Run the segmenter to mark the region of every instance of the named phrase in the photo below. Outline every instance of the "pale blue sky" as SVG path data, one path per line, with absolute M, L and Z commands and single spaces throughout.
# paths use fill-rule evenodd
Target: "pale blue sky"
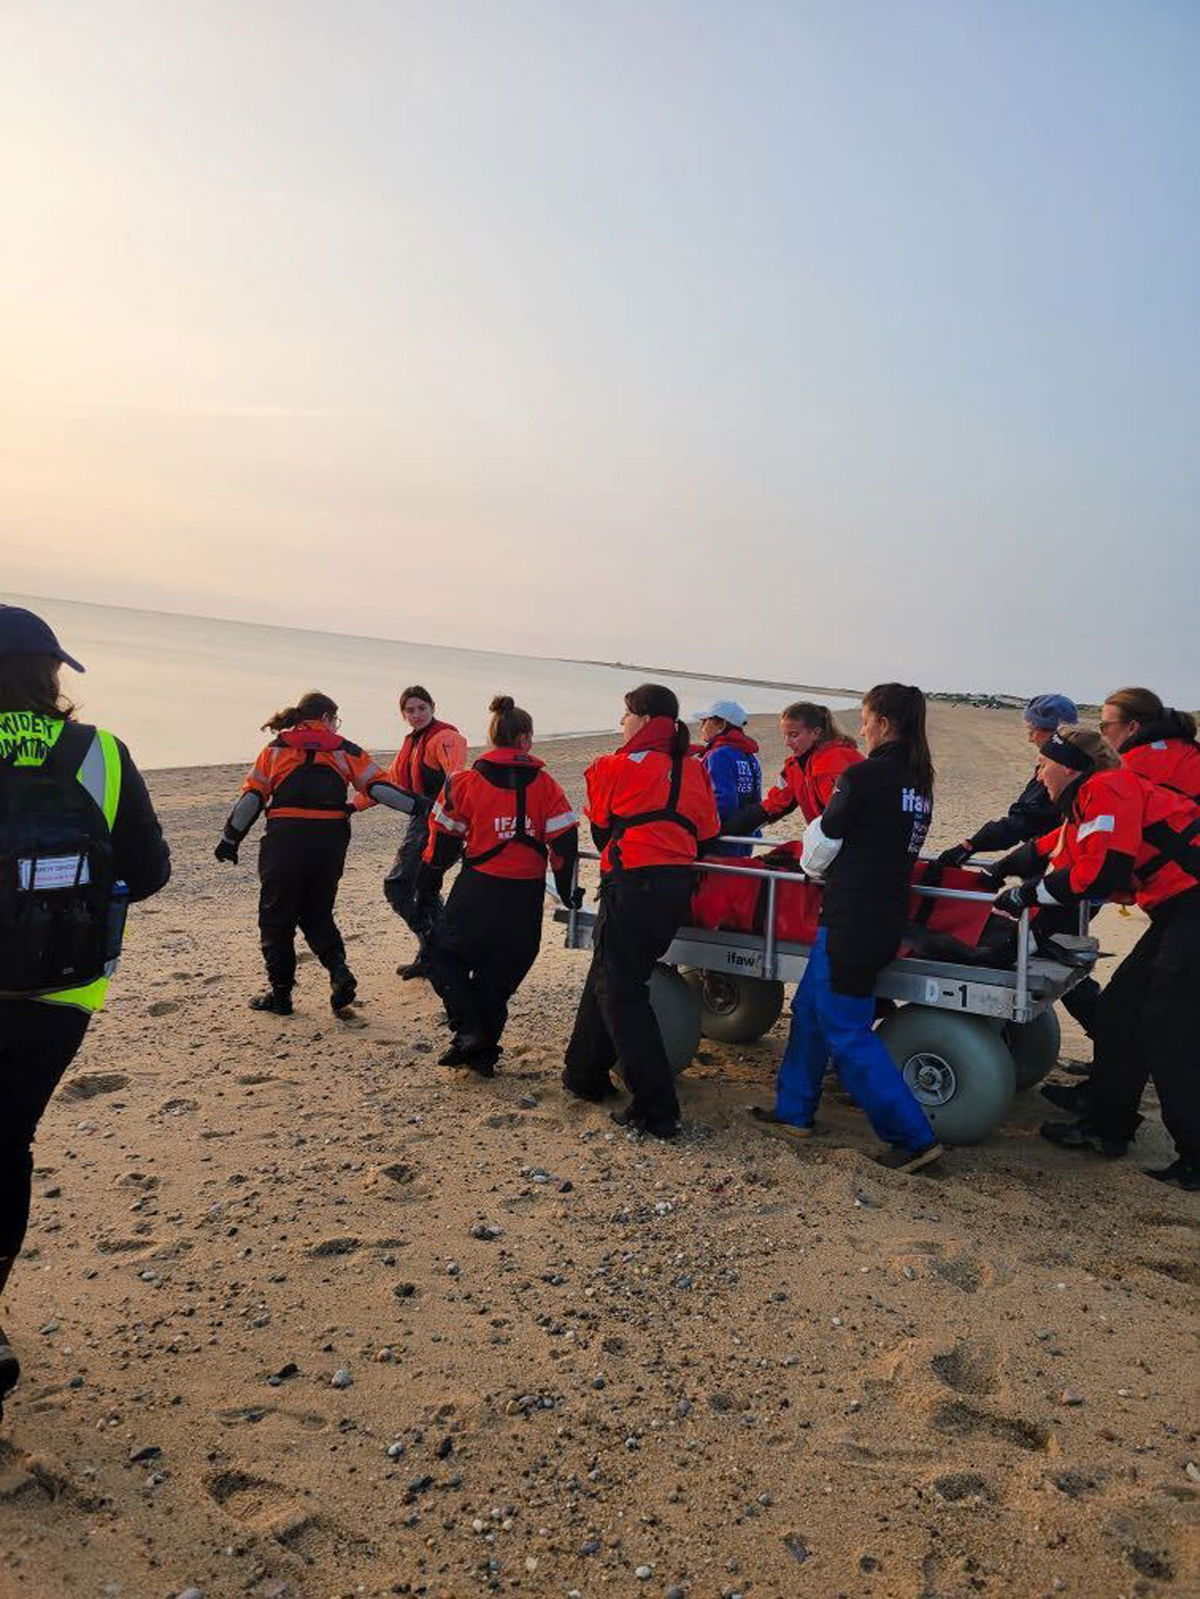
M 4 17 L 5 167 L 0 334 L 9 372 L 0 401 L 5 586 L 15 590 L 509 650 L 623 659 L 853 686 L 896 675 L 934 685 L 1098 693 L 1131 680 L 1199 705 L 1200 211 L 1200 5 L 1081 3 L 503 3 L 11 0 Z

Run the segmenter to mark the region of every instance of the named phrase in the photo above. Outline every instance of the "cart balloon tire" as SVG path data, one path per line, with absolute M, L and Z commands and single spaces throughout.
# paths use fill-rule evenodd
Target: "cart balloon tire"
M 782 982 L 697 969 L 692 969 L 683 973 L 685 980 L 698 995 L 701 1009 L 701 1031 L 707 1039 L 734 1044 L 755 1042 L 770 1030 L 782 1012 L 784 1001 L 784 986 Z
M 1016 1089 L 1018 1093 L 1031 1088 L 1040 1082 L 1058 1063 L 1061 1040 L 1060 1024 L 1054 1009 L 1050 1007 L 1025 1025 L 1012 1022 L 1005 1025 L 1002 1035 L 1006 1041 L 1014 1062 Z
M 908 1004 L 884 1020 L 877 1030 L 942 1142 L 954 1145 L 981 1142 L 1001 1121 L 1009 1109 L 1015 1090 L 1015 1067 L 1008 1046 L 994 1024 L 982 1018 Z
M 679 1075 L 691 1064 L 701 1041 L 701 1007 L 696 991 L 675 968 L 658 963 L 649 980 L 650 999 L 669 1064 L 674 1074 Z

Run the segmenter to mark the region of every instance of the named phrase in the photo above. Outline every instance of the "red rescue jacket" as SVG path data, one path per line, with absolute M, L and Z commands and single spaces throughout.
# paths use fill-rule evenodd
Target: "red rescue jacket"
M 779 782 L 765 795 L 762 804 L 769 818 L 775 821 L 799 808 L 806 822 L 811 822 L 823 812 L 830 798 L 838 776 L 847 768 L 863 760 L 863 756 L 854 744 L 835 740 L 829 740 L 812 748 L 803 756 L 789 756 L 782 769 Z
M 1194 801 L 1200 801 L 1200 746 L 1192 739 L 1175 736 L 1153 738 L 1154 727 L 1149 727 L 1137 735 L 1137 742 L 1127 742 L 1120 751 L 1123 765 L 1138 776 L 1182 794 Z
M 315 719 L 285 730 L 261 751 L 240 792 L 256 794 L 262 799 L 268 820 L 344 820 L 348 810 L 348 791 L 354 789 L 365 801 L 369 786 L 384 779 L 384 774 L 369 753 Z
M 1036 841 L 1037 854 L 1049 858 L 1049 868 L 1038 886 L 1038 904 L 1071 905 L 1089 897 L 1136 903 L 1149 913 L 1177 895 L 1191 891 L 1200 883 L 1200 806 L 1123 768 L 1094 772 L 1080 782 L 1070 801 L 1069 813 L 1060 828 Z
M 464 768 L 468 745 L 462 734 L 452 725 L 434 718 L 421 730 L 407 735 L 387 771 L 387 780 L 397 787 L 430 799 L 436 795 L 448 776 Z M 365 809 L 375 802 L 364 797 L 355 801 L 355 809 Z
M 442 873 L 461 852 L 463 865 L 491 876 L 508 879 L 541 879 L 545 873 L 547 861 L 557 870 L 573 861 L 578 849 L 578 818 L 562 789 L 537 757 L 514 749 L 488 749 L 471 767 L 448 777 L 432 812 L 424 861 Z
M 711 782 L 704 765 L 692 755 L 673 756 L 670 752 L 676 724 L 666 717 L 654 717 L 618 751 L 598 757 L 586 771 L 587 814 L 598 842 L 602 844 L 601 869 L 603 874 L 656 867 L 693 865 L 700 849 L 720 835 L 720 824 Z

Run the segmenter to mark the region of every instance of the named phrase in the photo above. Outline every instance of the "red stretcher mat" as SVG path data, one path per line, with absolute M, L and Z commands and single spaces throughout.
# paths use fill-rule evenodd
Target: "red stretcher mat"
M 765 930 L 767 887 L 759 874 L 769 871 L 795 874 L 795 880 L 776 883 L 775 936 L 779 941 L 810 944 L 816 939 L 821 903 L 821 888 L 799 874 L 799 846 L 785 846 L 756 858 L 736 861 L 757 876 L 702 872 L 691 902 L 689 925 L 705 929 L 761 933 Z M 990 902 L 943 899 L 914 895 L 910 899 L 909 920 L 928 931 L 949 935 L 968 945 L 976 945 L 991 913 Z M 972 891 L 981 890 L 982 874 L 965 868 L 941 867 L 932 862 L 918 862 L 913 883 Z

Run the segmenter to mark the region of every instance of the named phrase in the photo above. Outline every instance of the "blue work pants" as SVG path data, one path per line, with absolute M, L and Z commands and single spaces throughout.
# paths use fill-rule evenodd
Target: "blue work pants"
M 873 1030 L 874 998 L 850 996 L 833 991 L 825 927 L 820 928 L 806 970 L 792 1000 L 793 1022 L 778 1074 L 775 1113 L 780 1120 L 811 1128 L 818 1108 L 827 1063 L 831 1058 L 843 1086 L 866 1113 L 877 1136 L 886 1143 L 916 1152 L 936 1142 L 936 1135 L 888 1051 Z

